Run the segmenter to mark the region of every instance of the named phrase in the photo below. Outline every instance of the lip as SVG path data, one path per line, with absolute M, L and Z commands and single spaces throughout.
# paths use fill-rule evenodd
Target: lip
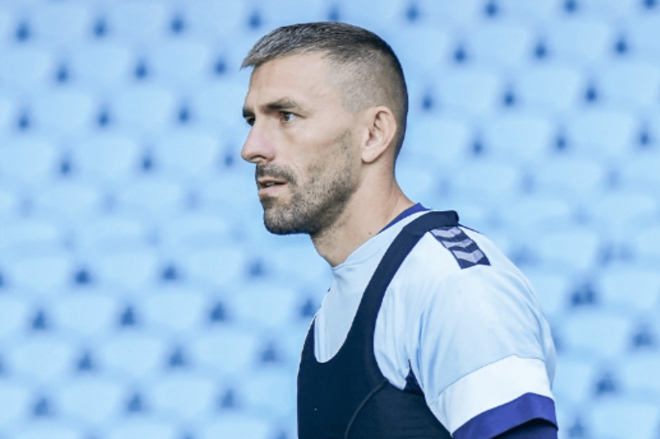
M 266 186 L 267 183 L 276 182 L 273 180 L 263 180 L 265 182 L 259 181 L 259 189 L 258 194 L 261 198 L 261 196 L 269 196 L 275 194 L 280 191 L 284 189 L 289 183 L 277 181 L 278 184 L 271 186 Z

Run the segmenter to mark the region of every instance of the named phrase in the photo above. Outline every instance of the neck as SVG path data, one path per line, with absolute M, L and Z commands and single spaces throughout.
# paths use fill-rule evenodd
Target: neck
M 384 191 L 383 185 L 361 185 L 368 190 L 359 190 L 352 196 L 343 212 L 334 224 L 311 237 L 317 252 L 333 267 L 342 263 L 357 248 L 381 230 L 402 212 L 415 204 L 401 191 L 396 182 L 392 179 Z

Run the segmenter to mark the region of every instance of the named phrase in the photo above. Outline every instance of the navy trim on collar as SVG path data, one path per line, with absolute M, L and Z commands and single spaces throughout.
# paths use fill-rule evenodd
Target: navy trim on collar
M 387 229 L 403 219 L 415 213 L 430 210 L 421 205 L 421 203 L 416 203 L 416 204 L 407 209 L 400 214 L 379 232 L 379 233 Z

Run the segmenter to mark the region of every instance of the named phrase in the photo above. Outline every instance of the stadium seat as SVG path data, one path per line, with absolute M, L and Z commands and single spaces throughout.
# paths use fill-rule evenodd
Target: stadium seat
M 626 357 L 620 363 L 619 372 L 624 393 L 633 397 L 646 398 L 650 400 L 656 400 L 660 394 L 660 377 L 657 373 L 660 367 L 660 352 L 655 351 L 648 351 L 636 352 Z
M 574 286 L 574 280 L 570 275 L 559 273 L 554 270 L 545 269 L 542 267 L 525 267 L 523 271 L 526 277 L 528 278 L 534 289 L 542 310 L 545 315 L 552 318 L 558 318 L 564 314 L 568 309 L 570 305 L 570 294 Z
M 10 30 L 12 29 L 13 21 L 13 17 L 10 11 L 11 10 L 4 5 L 0 12 L 0 44 L 4 45 L 9 39 Z
M 520 103 L 525 109 L 547 111 L 554 113 L 559 113 L 570 109 L 577 105 L 585 86 L 583 74 L 569 63 L 557 62 L 527 65 L 523 68 L 516 68 L 514 80 L 515 88 Z
M 145 245 L 126 248 L 109 249 L 90 256 L 87 262 L 102 284 L 115 288 L 120 288 L 133 292 L 141 292 L 153 285 L 159 278 L 160 270 L 163 262 L 162 257 L 153 249 Z
M 59 154 L 51 139 L 47 138 L 20 136 L 7 139 L 0 144 L 0 172 L 5 181 L 14 182 L 24 186 L 35 185 L 42 182 L 47 181 L 55 175 L 58 164 Z
M 632 344 L 632 339 L 635 322 L 630 314 L 594 307 L 586 307 L 576 309 L 566 316 L 562 323 L 562 331 L 565 336 L 564 343 L 568 353 L 591 355 L 593 359 L 611 360 L 627 353 Z
M 221 159 L 221 146 L 218 137 L 210 133 L 199 130 L 189 130 L 172 130 L 165 132 L 157 139 L 153 153 L 155 162 L 164 172 L 186 179 L 198 179 L 213 175 L 220 169 Z
M 331 270 L 327 263 L 317 252 L 313 246 L 311 241 L 305 239 L 298 243 L 291 242 L 283 243 L 268 250 L 269 255 L 266 259 L 267 269 L 273 272 L 274 275 L 285 282 L 289 282 L 294 278 L 298 278 L 298 281 L 302 284 L 314 285 L 324 292 L 331 282 Z
M 170 419 L 176 420 L 180 424 L 198 421 L 216 410 L 220 393 L 219 382 L 216 375 L 206 375 L 188 371 L 175 371 L 154 376 L 145 386 L 145 392 L 153 410 Z
M 14 254 L 12 258 L 5 262 L 4 267 L 7 282 L 25 293 L 43 297 L 48 296 L 52 297 L 68 285 L 72 276 L 74 265 L 71 254 L 65 250 L 50 249 L 52 250 L 28 251 Z
M 133 84 L 121 89 L 114 94 L 109 106 L 111 124 L 114 121 L 120 129 L 141 134 L 153 134 L 168 127 L 175 119 L 177 103 L 171 89 L 156 85 L 140 84 Z
M 622 187 L 634 191 L 652 192 L 655 193 L 660 189 L 660 172 L 657 171 L 660 169 L 660 156 L 657 152 L 645 151 L 640 151 L 635 154 L 628 157 L 623 161 L 619 162 L 617 169 L 617 173 L 619 177 L 619 182 Z
M 271 439 L 277 432 L 272 425 L 261 416 L 244 413 L 226 413 L 214 417 L 207 423 L 201 427 L 196 439 L 207 439 L 240 437 L 243 439 Z
M 466 36 L 465 46 L 468 59 L 486 68 L 504 69 L 521 64 L 525 61 L 532 49 L 533 38 L 529 29 L 513 21 L 499 21 L 474 22 L 472 26 L 464 31 Z
M 21 428 L 16 429 L 12 437 L 16 439 L 85 439 L 84 434 L 73 425 L 65 420 L 51 419 L 39 419 L 29 423 L 24 424 Z
M 46 218 L 50 217 L 55 218 L 59 221 L 71 225 L 77 224 L 97 214 L 103 207 L 104 198 L 98 188 L 93 185 L 80 180 L 64 179 L 47 184 L 35 191 L 30 199 L 35 213 Z
M 638 264 L 616 264 L 601 272 L 597 280 L 599 297 L 601 297 L 604 304 L 609 307 L 634 312 L 642 312 L 653 309 L 657 309 L 660 304 L 660 274 L 656 269 Z
M 220 131 L 225 139 L 236 141 L 237 145 L 242 145 L 249 129 L 242 116 L 242 110 L 248 89 L 248 80 L 243 76 L 238 75 L 231 78 L 221 79 L 208 83 L 200 84 L 200 87 L 193 91 L 190 97 L 190 103 L 191 111 L 195 116 L 202 127 Z M 235 127 L 240 127 L 240 135 L 232 136 Z
M 640 228 L 631 239 L 632 243 L 632 251 L 638 261 L 660 262 L 660 223 L 656 223 Z
M 182 249 L 180 253 L 176 255 L 178 265 L 180 266 L 185 276 L 193 282 L 199 282 L 203 285 L 218 287 L 226 287 L 234 285 L 248 275 L 247 253 L 245 249 L 239 245 L 235 244 L 233 245 L 226 245 L 219 247 L 213 245 L 209 246 L 203 246 L 187 249 Z
M 588 412 L 585 420 L 591 437 L 614 438 L 620 439 L 627 438 L 652 439 L 657 437 L 657 427 L 660 422 L 660 410 L 655 402 L 625 398 L 605 398 L 594 401 Z
M 239 379 L 252 371 L 258 363 L 260 353 L 263 347 L 262 334 L 256 331 L 253 327 L 243 325 L 233 324 L 231 325 L 218 325 L 206 328 L 190 335 L 188 347 L 191 363 L 196 365 L 197 370 L 209 372 L 219 377 L 226 378 L 235 378 Z
M 296 373 L 295 369 L 290 370 L 284 368 L 264 367 L 246 377 L 240 385 L 240 392 L 247 407 L 257 413 L 263 413 L 266 418 L 282 418 L 295 412 L 296 408 Z
M 217 40 L 229 42 L 232 37 L 246 30 L 248 26 L 249 16 L 252 11 L 250 8 L 251 4 L 244 2 L 236 2 L 222 3 L 212 0 L 202 0 L 193 2 L 182 2 L 180 6 L 182 7 L 182 14 L 186 24 L 191 33 L 200 37 L 207 41 L 213 41 Z
M 192 88 L 196 84 L 210 76 L 213 70 L 213 62 L 212 53 L 209 46 L 202 39 L 182 38 L 171 38 L 162 40 L 151 48 L 147 56 L 149 64 L 153 70 L 155 79 L 171 87 Z
M 458 4 L 450 0 L 421 0 L 416 3 L 418 8 L 418 17 L 421 23 L 429 25 L 440 25 L 443 27 L 457 27 L 472 22 L 478 15 L 481 11 L 482 2 L 475 0 L 471 0 L 463 1 Z
M 157 219 L 177 212 L 185 207 L 187 194 L 181 184 L 173 178 L 153 173 L 155 174 L 145 174 L 135 178 L 125 180 L 122 185 L 114 193 L 117 211 L 141 217 L 147 219 Z
M 459 69 L 438 73 L 442 79 L 438 86 L 438 98 L 443 111 L 452 112 L 468 116 L 479 116 L 492 111 L 502 93 L 502 87 L 500 83 L 500 78 L 485 70 L 474 67 Z
M 654 57 L 660 55 L 660 15 L 653 13 L 641 13 L 636 16 L 634 20 L 629 21 L 626 30 L 629 36 L 631 46 L 639 56 Z
M 74 357 L 77 351 L 75 344 L 71 341 L 51 332 L 44 332 L 40 333 L 30 333 L 14 339 L 12 344 L 5 349 L 4 357 L 7 369 L 12 371 L 12 375 L 17 379 L 19 378 L 44 385 L 56 382 L 64 377 L 71 371 Z
M 478 159 L 480 160 L 467 161 L 461 166 L 456 166 L 448 179 L 452 197 L 462 197 L 472 198 L 477 201 L 492 205 L 494 202 L 503 203 L 505 199 L 512 199 L 521 192 L 522 184 L 520 169 L 505 161 Z
M 299 318 L 299 309 L 302 303 L 296 290 L 290 287 L 284 289 L 282 285 L 273 285 L 272 281 L 267 280 L 260 282 L 256 281 L 242 284 L 240 292 L 236 292 L 230 303 L 230 310 L 242 324 L 256 328 L 262 328 L 267 331 L 275 328 L 282 327 Z
M 565 403 L 576 405 L 590 402 L 596 394 L 596 388 L 599 370 L 598 362 L 586 355 L 577 353 L 560 355 L 557 359 L 557 368 L 555 378 L 553 385 L 553 392 L 558 399 Z
M 180 439 L 181 436 L 174 422 L 166 417 L 145 415 L 139 417 L 123 419 L 122 422 L 118 422 L 109 427 L 104 437 L 108 439 L 142 439 L 146 438 L 161 439 Z
M 107 21 L 108 35 L 121 40 L 132 44 L 147 43 L 153 43 L 166 34 L 167 27 L 170 16 L 170 11 L 167 3 L 150 0 L 138 0 L 140 1 L 103 3 L 105 15 L 103 16 Z
M 510 112 L 489 117 L 483 125 L 481 138 L 485 154 L 498 159 L 523 163 L 542 161 L 551 153 L 554 137 L 554 127 L 550 119 L 523 112 Z
M 504 226 L 510 229 L 512 233 L 518 234 L 532 245 L 539 230 L 547 230 L 553 226 L 570 224 L 574 219 L 574 207 L 565 200 L 559 197 L 526 194 L 526 195 L 518 197 L 511 202 L 504 205 L 499 210 L 498 218 Z
M 421 163 L 429 163 L 429 161 L 423 162 L 423 157 L 414 157 L 408 156 L 408 160 L 403 159 L 397 163 L 396 170 L 397 181 L 400 186 L 410 198 L 416 201 L 422 202 L 426 205 L 433 205 L 442 195 L 444 179 L 438 177 L 439 172 L 436 170 L 422 167 Z M 447 168 L 452 165 L 446 163 Z M 444 169 L 437 166 L 435 169 Z
M 561 10 L 561 0 L 539 0 L 532 2 L 524 0 L 498 0 L 497 4 L 502 11 L 502 15 L 509 17 L 527 20 L 541 21 L 554 16 Z
M 437 70 L 450 61 L 452 48 L 450 35 L 446 30 L 433 26 L 426 25 L 408 24 L 403 31 L 393 32 L 389 36 L 384 36 L 395 52 L 401 63 L 406 77 L 420 77 L 432 78 Z M 426 56 L 418 56 L 423 52 Z
M 41 4 L 30 11 L 29 20 L 31 31 L 35 39 L 41 44 L 46 46 L 57 45 L 64 45 L 68 47 L 73 45 L 88 38 L 92 25 L 92 17 L 91 10 L 83 6 L 82 2 L 69 2 L 67 3 L 47 3 Z
M 157 331 L 174 335 L 183 334 L 196 330 L 204 326 L 211 300 L 207 291 L 198 287 L 186 285 L 169 285 L 160 286 L 154 291 L 143 298 L 141 302 L 142 315 L 146 326 Z
M 0 294 L 0 339 L 5 340 L 10 340 L 14 337 L 19 336 L 28 326 L 28 322 L 32 312 L 32 307 L 28 298 L 21 294 L 10 293 Z
M 90 287 L 80 290 L 71 290 L 64 294 L 60 294 L 57 299 L 50 307 L 52 319 L 59 332 L 74 337 L 106 337 L 111 336 L 117 325 L 117 320 L 122 310 L 124 305 L 118 294 L 102 287 Z
M 31 406 L 33 402 L 33 386 L 21 381 L 9 379 L 0 380 L 0 427 L 4 431 L 20 423 L 30 416 Z
M 123 381 L 144 379 L 156 373 L 164 368 L 168 348 L 166 338 L 163 334 L 154 333 L 136 328 L 124 328 L 107 338 L 93 350 L 99 363 L 100 368 L 108 373 L 113 374 Z
M 158 233 L 159 245 L 174 252 L 181 248 L 189 248 L 208 244 L 225 245 L 229 242 L 233 242 L 235 234 L 231 224 L 222 212 L 217 212 L 210 209 L 202 209 L 192 212 L 184 213 L 165 219 L 158 224 Z
M 588 18 L 574 17 L 562 17 L 545 23 L 545 37 L 550 57 L 572 63 L 577 66 L 589 66 L 600 61 L 606 57 L 613 46 L 614 37 L 612 33 L 613 29 L 605 22 L 592 17 Z
M 656 65 L 641 58 L 634 59 L 618 59 L 612 62 L 599 66 L 596 78 L 597 86 L 603 97 L 603 101 L 628 108 L 642 109 L 647 108 L 653 108 L 657 101 L 656 97 L 660 92 L 660 69 Z
M 261 22 L 261 26 L 264 32 L 277 27 L 301 22 L 322 21 L 327 19 L 330 8 L 328 2 L 321 0 L 314 0 L 310 1 L 300 0 L 285 0 L 280 3 L 264 2 L 259 2 L 257 8 Z M 352 9 L 357 9 L 355 4 L 351 2 L 339 1 L 332 5 L 340 9 L 340 17 L 342 21 L 348 21 L 363 18 L 352 13 Z M 392 14 L 388 10 L 388 16 Z
M 70 153 L 75 171 L 82 177 L 94 181 L 98 181 L 102 183 L 116 183 L 124 181 L 138 172 L 143 153 L 142 148 L 136 137 L 114 132 L 108 133 L 97 133 L 93 135 L 84 137 L 76 142 Z
M 18 91 L 30 94 L 36 93 L 43 91 L 44 87 L 52 80 L 55 67 L 55 61 L 52 52 L 38 46 L 18 47 L 14 45 L 4 45 L 0 47 L 0 63 L 3 67 L 0 71 L 0 82 L 6 90 Z
M 341 21 L 364 27 L 373 31 L 379 33 L 383 30 L 395 28 L 402 25 L 406 17 L 406 9 L 409 2 L 406 0 L 388 0 L 382 3 L 380 13 L 375 15 L 373 6 L 367 3 L 361 2 L 355 2 L 348 0 L 340 0 L 331 4 L 336 10 L 338 17 Z M 318 1 L 314 3 L 323 4 Z M 327 19 L 327 17 L 322 17 L 322 19 Z
M 16 217 L 20 213 L 21 203 L 18 191 L 7 185 L 0 185 L 0 219 L 4 222 Z
M 34 128 L 48 136 L 71 136 L 92 128 L 96 109 L 96 103 L 90 94 L 81 90 L 68 89 L 55 89 L 37 96 L 33 100 L 29 110 L 31 115 Z
M 15 122 L 17 109 L 16 108 L 16 102 L 12 100 L 9 96 L 4 95 L 4 93 L 0 95 L 0 136 L 5 136 L 3 135 L 8 134 L 15 129 L 14 122 Z
M 624 157 L 632 152 L 639 132 L 638 122 L 631 114 L 614 107 L 610 108 L 601 108 L 585 109 L 570 115 L 566 120 L 567 150 L 590 157 Z
M 74 247 L 83 254 L 94 254 L 97 252 L 110 249 L 133 248 L 147 244 L 149 239 L 149 231 L 146 224 L 138 219 L 130 215 L 121 215 L 103 214 L 88 219 L 77 226 L 73 238 Z
M 99 40 L 101 41 L 81 41 L 69 49 L 67 59 L 72 80 L 81 87 L 87 87 L 94 90 L 102 91 L 119 86 L 129 79 L 131 73 L 133 54 L 126 45 L 129 43 L 122 43 L 115 41 Z
M 602 256 L 602 249 L 603 243 L 599 234 L 594 229 L 578 226 L 563 226 L 546 230 L 530 250 L 537 261 L 546 267 L 568 273 L 585 273 L 595 269 L 598 265 Z
M 125 383 L 109 375 L 103 374 L 84 374 L 74 376 L 59 383 L 54 402 L 60 414 L 74 420 L 86 429 L 101 425 L 110 424 L 121 416 L 129 393 Z
M 439 167 L 452 167 L 455 163 L 460 162 L 471 154 L 472 141 L 473 133 L 467 121 L 451 116 L 433 114 L 417 118 L 407 130 L 406 137 L 398 160 L 406 160 L 416 163 L 431 163 Z
M 632 15 L 637 13 L 639 8 L 640 2 L 636 0 L 580 0 L 580 10 L 588 14 L 606 19 L 626 17 L 630 18 Z M 637 18 L 635 14 L 634 18 Z
M 3 233 L 0 233 L 0 254 L 9 254 L 14 255 L 19 253 L 32 252 L 37 252 L 46 250 L 61 249 L 64 243 L 64 229 L 58 224 L 48 219 L 32 217 L 33 218 L 18 218 L 3 224 Z
M 596 159 L 585 157 L 576 157 L 566 154 L 558 154 L 535 165 L 531 177 L 534 193 L 556 196 L 574 203 L 583 199 L 590 199 L 596 194 L 600 194 L 605 189 L 608 179 L 607 169 Z

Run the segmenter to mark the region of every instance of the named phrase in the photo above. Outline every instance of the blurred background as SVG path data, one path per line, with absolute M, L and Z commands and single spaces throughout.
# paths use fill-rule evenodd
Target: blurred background
M 295 379 L 301 345 L 310 321 L 331 281 L 329 270 L 306 236 L 273 237 L 264 230 L 251 167 L 238 156 L 248 128 L 240 116 L 250 71 L 238 71 L 242 58 L 257 39 L 278 25 L 304 21 L 341 20 L 365 26 L 389 41 L 402 60 L 410 91 L 409 132 L 398 163 L 397 175 L 408 196 L 430 208 L 458 210 L 463 223 L 490 236 L 532 280 L 553 330 L 559 354 L 555 391 L 561 438 L 611 439 L 660 437 L 660 2 L 653 0 L 251 0 L 0 0 L 0 439 L 295 439 Z

